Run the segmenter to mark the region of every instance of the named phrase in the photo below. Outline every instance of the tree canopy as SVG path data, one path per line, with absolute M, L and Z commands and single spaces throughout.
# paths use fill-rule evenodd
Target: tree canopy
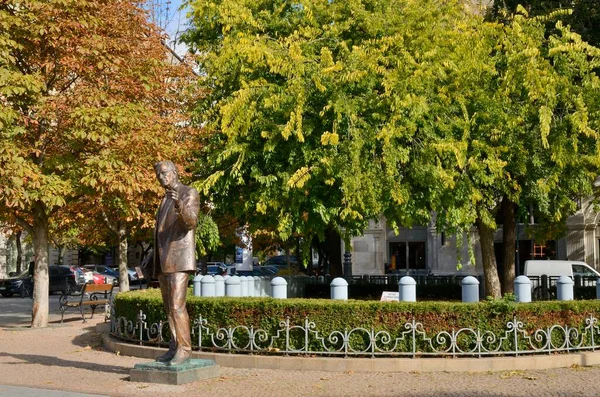
M 152 166 L 156 160 L 168 158 L 177 161 L 188 155 L 186 150 L 189 139 L 182 116 L 186 104 L 180 87 L 189 74 L 189 68 L 171 60 L 158 29 L 148 22 L 139 1 L 33 0 L 10 0 L 0 4 L 0 191 L 1 212 L 9 214 L 33 236 L 36 257 L 33 326 L 46 326 L 48 303 L 47 247 L 49 230 L 70 230 L 59 215 L 59 210 L 71 220 L 88 226 L 102 211 L 111 222 L 132 224 L 135 218 L 146 218 L 146 227 L 158 201 L 157 186 Z
M 383 214 L 394 227 L 428 222 L 435 211 L 437 228 L 455 233 L 478 224 L 482 238 L 494 230 L 497 210 L 504 197 L 514 203 L 535 203 L 546 218 L 561 222 L 575 210 L 576 195 L 591 193 L 592 180 L 598 172 L 598 78 L 594 71 L 598 62 L 598 51 L 556 18 L 569 14 L 561 11 L 550 17 L 527 17 L 525 8 L 499 24 L 468 12 L 461 2 L 393 1 L 366 0 L 345 2 L 308 0 L 292 4 L 273 0 L 255 1 L 221 0 L 209 2 L 191 1 L 191 27 L 184 39 L 197 54 L 202 77 L 200 84 L 211 91 L 196 109 L 197 119 L 213 132 L 205 147 L 209 163 L 196 166 L 200 184 L 219 208 L 229 208 L 255 230 L 273 225 L 284 240 L 295 234 L 306 236 L 321 235 L 330 227 L 341 231 L 346 237 L 362 233 L 368 220 Z M 485 267 L 488 291 L 499 284 L 494 262 Z M 493 257 L 493 239 L 488 241 L 484 252 Z

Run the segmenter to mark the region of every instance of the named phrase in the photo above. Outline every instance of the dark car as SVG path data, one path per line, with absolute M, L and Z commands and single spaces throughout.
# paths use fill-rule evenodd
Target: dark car
M 19 274 L 11 273 L 7 279 L 0 280 L 0 294 L 5 297 L 10 297 L 16 294 L 20 295 L 22 298 L 28 296 L 32 296 L 33 286 L 33 281 L 27 269 Z
M 85 277 L 82 270 L 74 265 L 73 267 L 62 265 L 54 265 L 48 267 L 49 271 L 49 293 L 60 292 L 64 294 L 68 294 L 81 289 L 81 286 L 85 284 Z
M 262 265 L 263 266 L 272 266 L 280 268 L 286 268 L 290 265 L 297 265 L 298 263 L 296 256 L 292 256 L 280 255 L 278 256 L 274 256 L 266 260 Z M 289 263 L 288 265 L 288 261 L 289 259 Z

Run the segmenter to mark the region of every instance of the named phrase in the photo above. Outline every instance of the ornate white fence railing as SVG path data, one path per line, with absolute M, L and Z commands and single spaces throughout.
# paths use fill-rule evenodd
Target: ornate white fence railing
M 242 325 L 218 328 L 211 326 L 206 319 L 200 317 L 193 322 L 192 337 L 195 349 L 222 352 L 291 355 L 357 356 L 401 356 L 405 357 L 446 356 L 456 357 L 463 356 L 477 357 L 506 355 L 511 356 L 592 350 L 600 348 L 600 329 L 594 316 L 590 316 L 578 327 L 554 325 L 544 329 L 528 330 L 516 317 L 509 321 L 500 335 L 476 329 L 466 328 L 439 332 L 433 335 L 428 335 L 422 323 L 414 320 L 405 323 L 402 330 L 395 337 L 389 331 L 359 327 L 322 333 L 318 329 L 318 325 L 306 318 L 302 324 L 291 324 L 289 318 L 280 322 L 279 327 L 271 334 L 263 329 Z M 139 311 L 136 321 L 111 316 L 111 336 L 140 345 L 169 345 L 168 322 L 147 324 L 144 312 Z

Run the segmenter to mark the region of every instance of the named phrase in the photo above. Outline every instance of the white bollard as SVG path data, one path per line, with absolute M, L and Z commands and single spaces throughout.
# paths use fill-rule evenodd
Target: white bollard
M 468 276 L 463 279 L 461 284 L 462 286 L 462 302 L 479 302 L 479 281 L 474 276 Z
M 276 277 L 271 280 L 272 297 L 278 299 L 287 299 L 287 281 L 282 277 Z
M 215 277 L 214 275 L 215 285 L 215 296 L 220 297 L 226 296 L 225 295 L 225 281 L 224 277 L 220 275 L 216 275 Z
M 203 277 L 202 275 L 196 275 L 193 280 L 193 295 L 196 296 L 201 296 L 201 281 Z
M 225 279 L 225 295 L 229 297 L 238 297 L 242 296 L 241 293 L 241 282 L 240 277 L 236 276 L 232 276 Z
M 345 279 L 341 277 L 336 277 L 338 278 L 333 279 L 330 285 L 331 300 L 348 300 L 348 283 Z
M 411 276 L 405 276 L 400 279 L 399 284 L 399 301 L 410 302 L 416 302 L 416 281 Z
M 522 275 L 515 278 L 514 283 L 514 287 L 516 302 L 531 302 L 532 298 L 531 293 L 531 284 L 532 286 L 531 280 L 526 276 Z
M 566 276 L 560 276 L 557 281 L 557 299 L 562 301 L 567 300 L 574 300 L 574 294 L 573 290 L 574 286 L 574 281 L 570 277 Z
M 270 278 L 265 276 L 261 276 L 261 296 L 263 297 L 267 297 L 271 295 L 270 292 Z
M 242 276 L 240 277 L 241 289 L 241 296 L 243 297 L 247 297 L 248 295 L 248 277 L 246 276 Z
M 201 282 L 202 286 L 202 296 L 205 297 L 212 297 L 216 296 L 215 285 L 215 281 L 214 277 L 210 275 L 206 275 L 205 277 L 204 275 Z
M 261 296 L 261 278 L 258 276 L 254 276 L 253 279 L 253 286 L 252 290 L 253 290 L 252 296 L 259 297 Z

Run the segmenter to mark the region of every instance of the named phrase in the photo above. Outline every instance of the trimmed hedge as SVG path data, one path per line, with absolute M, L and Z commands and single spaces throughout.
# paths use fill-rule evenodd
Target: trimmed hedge
M 306 299 L 238 298 L 225 297 L 219 298 L 204 298 L 192 296 L 190 288 L 188 293 L 187 306 L 191 321 L 201 316 L 208 321 L 208 326 L 213 332 L 220 328 L 227 328 L 243 325 L 249 327 L 260 328 L 273 336 L 281 327 L 280 322 L 289 317 L 291 325 L 303 325 L 306 317 L 313 322 L 320 335 L 325 336 L 332 332 L 361 328 L 388 331 L 393 338 L 399 337 L 406 331 L 405 324 L 414 320 L 422 324 L 424 333 L 430 338 L 443 331 L 449 332 L 463 328 L 492 332 L 497 336 L 502 336 L 507 329 L 507 324 L 516 317 L 529 335 L 536 330 L 558 325 L 572 327 L 582 331 L 589 316 L 600 317 L 600 301 L 550 301 L 526 303 L 516 303 L 507 299 L 474 303 L 450 302 L 381 302 L 377 301 Z M 144 312 L 148 324 L 166 320 L 159 289 L 147 289 L 120 293 L 114 298 L 115 318 L 124 317 L 135 323 L 139 310 Z M 562 336 L 552 334 L 553 342 L 560 345 Z M 514 350 L 515 346 L 509 346 L 512 341 L 510 337 L 506 342 L 506 350 Z M 421 351 L 427 351 L 427 344 L 422 341 L 418 344 Z M 310 345 L 310 349 L 323 349 L 316 341 Z M 294 344 L 301 345 L 303 336 L 299 334 Z M 519 350 L 532 348 L 520 341 Z M 364 343 L 358 340 L 358 346 L 369 344 L 365 339 Z

